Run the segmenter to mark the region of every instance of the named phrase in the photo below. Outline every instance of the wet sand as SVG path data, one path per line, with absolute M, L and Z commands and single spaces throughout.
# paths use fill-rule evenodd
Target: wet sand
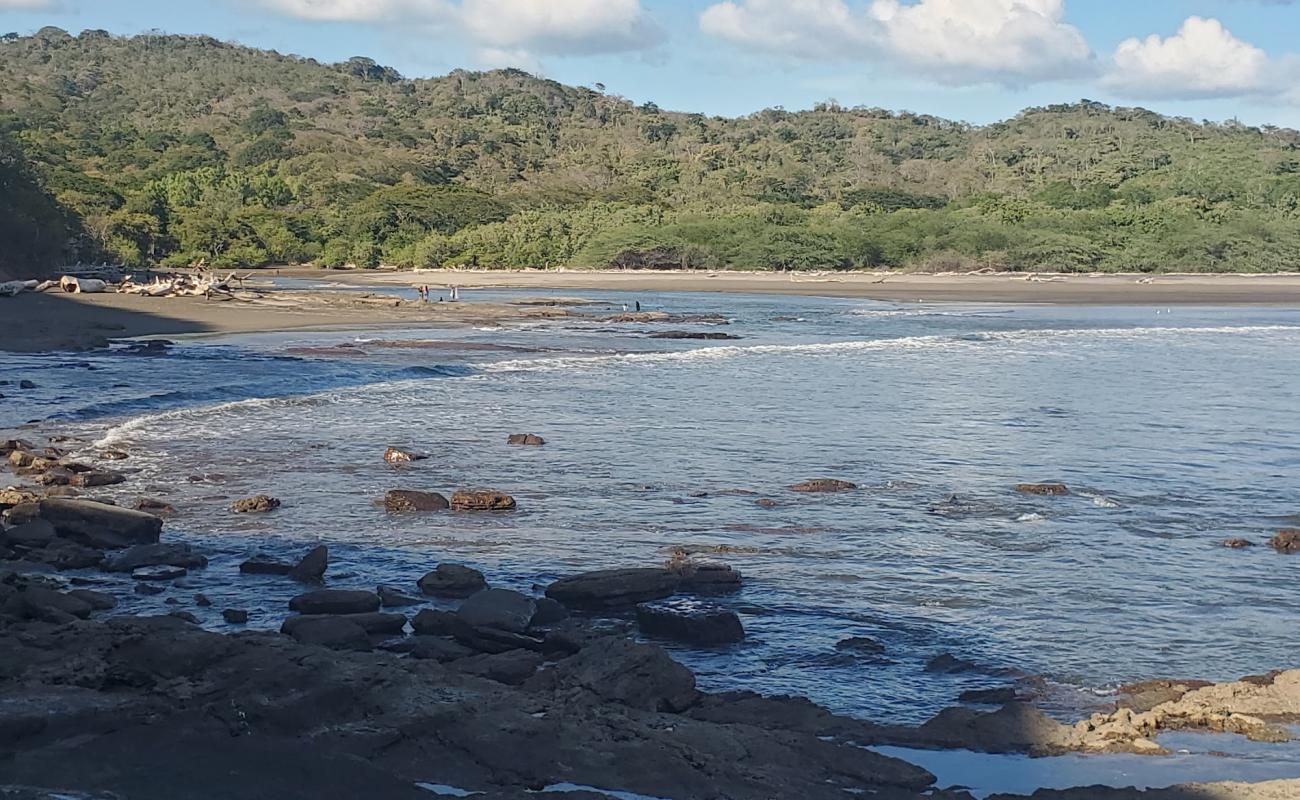
M 574 289 L 637 292 L 664 292 L 669 291 L 779 294 L 870 299 L 891 302 L 953 302 L 1121 305 L 1300 305 L 1300 274 L 1270 275 L 1063 275 L 994 274 L 932 275 L 867 272 L 838 273 L 559 271 L 464 271 L 450 270 L 339 272 L 306 271 L 293 272 L 351 284 L 376 286 L 417 285 L 550 290 Z

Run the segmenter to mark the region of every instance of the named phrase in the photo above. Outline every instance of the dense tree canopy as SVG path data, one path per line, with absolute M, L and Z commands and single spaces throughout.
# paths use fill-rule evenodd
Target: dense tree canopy
M 0 222 L 6 261 L 109 258 L 134 265 L 204 263 L 223 266 L 310 262 L 323 265 L 670 266 L 751 269 L 893 267 L 932 269 L 988 267 L 1030 270 L 1281 270 L 1300 266 L 1300 132 L 1199 122 L 1089 102 L 1031 109 L 1005 122 L 980 128 L 923 115 L 823 104 L 806 113 L 769 109 L 737 120 L 673 112 L 507 70 L 410 80 L 366 57 L 332 65 L 197 37 L 150 35 L 124 38 L 89 30 L 76 37 L 49 27 L 32 36 L 0 38 Z

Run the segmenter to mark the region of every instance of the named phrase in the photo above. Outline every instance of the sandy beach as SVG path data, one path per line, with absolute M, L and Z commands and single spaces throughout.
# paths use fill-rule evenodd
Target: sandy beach
M 567 290 L 605 290 L 621 292 L 715 292 L 858 298 L 893 303 L 923 302 L 1110 305 L 1300 306 L 1300 275 L 1110 275 L 1106 276 L 1024 275 L 925 275 L 882 273 L 767 273 L 600 271 L 328 271 L 313 269 L 286 269 L 257 273 L 257 278 L 292 277 L 375 288 L 375 296 L 331 297 L 305 291 L 276 291 L 255 301 L 213 300 L 192 297 L 160 298 L 113 294 L 80 295 L 30 294 L 0 299 L 0 351 L 86 350 L 103 345 L 108 339 L 144 336 L 237 333 L 282 330 L 403 326 L 434 327 L 492 323 L 561 313 L 553 309 L 478 303 L 402 303 L 383 293 L 415 286 L 448 287 L 534 291 L 543 297 Z

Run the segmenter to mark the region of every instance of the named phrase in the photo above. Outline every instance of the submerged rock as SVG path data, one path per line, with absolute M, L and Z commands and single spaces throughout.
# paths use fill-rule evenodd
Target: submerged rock
M 452 509 L 459 511 L 495 511 L 512 510 L 516 508 L 516 500 L 509 495 L 493 490 L 458 490 L 453 496 L 450 503 Z
M 241 563 L 239 569 L 241 573 L 245 574 L 286 576 L 294 570 L 294 565 L 279 560 L 267 554 L 258 553 Z
M 249 611 L 241 609 L 225 609 L 222 613 L 223 619 L 229 624 L 241 625 L 247 623 L 249 619 Z
M 208 563 L 207 558 L 195 552 L 190 545 L 178 543 L 136 545 L 105 560 L 103 567 L 108 572 L 130 572 L 142 567 L 163 566 L 190 568 L 199 568 L 206 567 Z
M 639 603 L 664 599 L 676 593 L 681 579 L 677 573 L 664 568 L 634 568 L 595 571 L 557 580 L 545 589 L 546 596 L 572 607 L 591 609 L 630 607 Z
M 238 500 L 231 505 L 230 510 L 234 513 L 266 513 L 281 507 L 281 501 L 268 495 L 261 494 L 255 496 Z
M 543 446 L 546 442 L 542 437 L 532 434 L 510 434 L 507 439 L 507 444 L 511 445 L 534 446 Z
M 438 493 L 409 490 L 391 490 L 386 493 L 383 501 L 384 509 L 389 513 L 400 513 L 433 512 L 447 509 L 450 505 L 446 497 Z
M 835 648 L 842 651 L 849 651 L 858 653 L 874 655 L 883 654 L 886 649 L 884 645 L 874 639 L 868 637 L 861 636 L 845 638 L 836 643 Z
M 1066 485 L 1059 483 L 1022 483 L 1015 486 L 1015 491 L 1020 493 L 1044 496 L 1065 496 L 1071 493 Z
M 458 564 L 448 563 L 438 565 L 435 569 L 424 575 L 418 582 L 418 586 L 425 595 L 446 598 L 463 598 L 487 588 L 487 583 L 482 573 L 474 569 Z
M 644 634 L 692 644 L 708 646 L 730 644 L 742 641 L 745 635 L 743 627 L 735 612 L 695 601 L 679 600 L 648 604 L 641 604 L 636 607 L 636 618 L 641 630 Z
M 421 604 L 419 603 L 425 602 L 419 598 L 406 595 L 397 590 L 390 587 L 381 585 L 377 587 L 377 593 L 380 598 L 382 608 L 391 608 L 402 607 Z
M 806 481 L 795 485 L 790 488 L 794 491 L 804 493 L 836 493 L 858 489 L 856 484 L 844 480 L 823 478 Z

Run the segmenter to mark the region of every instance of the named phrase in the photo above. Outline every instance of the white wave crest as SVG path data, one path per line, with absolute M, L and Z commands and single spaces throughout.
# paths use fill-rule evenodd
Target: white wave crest
M 339 401 L 339 397 L 333 393 L 303 396 L 278 398 L 256 398 L 207 406 L 177 409 L 138 416 L 107 429 L 92 445 L 101 448 L 130 442 L 136 435 L 168 422 L 205 419 L 215 414 L 236 413 L 266 409 L 298 408 L 319 406 Z

